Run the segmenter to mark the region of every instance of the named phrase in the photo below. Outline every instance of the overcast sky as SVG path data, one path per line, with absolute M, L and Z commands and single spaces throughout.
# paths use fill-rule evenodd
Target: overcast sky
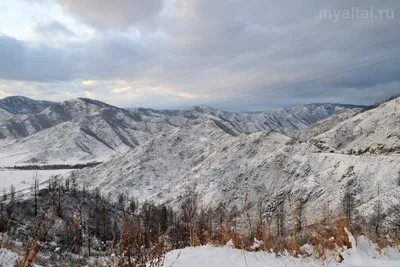
M 122 107 L 181 108 L 201 104 L 229 110 L 244 111 L 265 110 L 315 102 L 331 102 L 367 104 L 400 92 L 400 28 L 400 1 L 394 0 L 182 0 L 0 0 L 0 98 L 12 95 L 22 95 L 36 99 L 59 101 L 80 97 L 89 97 Z

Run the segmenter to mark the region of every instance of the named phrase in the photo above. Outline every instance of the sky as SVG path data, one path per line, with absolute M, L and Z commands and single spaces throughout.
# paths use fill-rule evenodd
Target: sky
M 246 111 L 265 110 L 311 103 L 329 102 L 334 103 L 369 104 L 400 92 L 400 23 L 400 2 L 396 0 L 171 0 L 0 0 L 0 98 L 15 95 L 22 95 L 35 99 L 62 101 L 79 97 L 92 98 L 122 107 L 143 107 L 163 109 L 175 109 L 198 105 L 206 105 L 232 111 Z

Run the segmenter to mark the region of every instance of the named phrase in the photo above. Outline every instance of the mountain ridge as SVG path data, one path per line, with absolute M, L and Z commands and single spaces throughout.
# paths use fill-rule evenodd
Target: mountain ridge
M 34 100 L 27 97 L 21 96 L 10 96 L 2 99 L 0 99 L 0 109 L 7 111 L 9 113 L 14 115 L 21 114 L 38 113 L 42 111 L 42 110 L 55 103 L 55 102 L 48 101 L 44 100 Z
M 158 135 L 140 147 L 94 168 L 75 171 L 72 175 L 89 188 L 98 188 L 108 197 L 115 200 L 121 194 L 144 201 L 153 201 L 157 203 L 166 203 L 176 207 L 187 189 L 191 189 L 198 194 L 204 207 L 219 203 L 233 209 L 242 207 L 247 202 L 249 214 L 257 216 L 257 203 L 263 202 L 266 214 L 276 214 L 281 206 L 290 211 L 290 205 L 284 199 L 297 198 L 301 201 L 306 225 L 323 218 L 317 216 L 314 210 L 323 210 L 329 203 L 333 215 L 340 213 L 341 200 L 348 189 L 355 194 L 355 209 L 362 216 L 367 217 L 371 215 L 378 200 L 383 204 L 383 210 L 387 210 L 392 203 L 397 203 L 400 196 L 400 187 L 398 187 L 398 171 L 400 167 L 399 151 L 394 150 L 374 151 L 370 150 L 355 154 L 350 151 L 329 151 L 321 149 L 319 141 L 335 149 L 343 148 L 335 145 L 339 136 L 339 143 L 350 137 L 350 141 L 344 148 L 352 148 L 367 141 L 374 144 L 382 144 L 389 148 L 396 146 L 398 127 L 387 127 L 377 131 L 367 140 L 364 135 L 377 126 L 373 122 L 379 122 L 383 125 L 392 126 L 400 120 L 400 106 L 396 99 L 374 109 L 361 113 L 345 114 L 344 118 L 335 119 L 329 124 L 331 128 L 305 141 L 300 141 L 277 132 L 259 132 L 234 136 L 228 134 L 211 121 L 191 127 L 177 129 Z M 342 135 L 343 128 L 350 129 L 355 123 L 370 126 L 361 132 L 355 127 L 351 134 Z M 310 129 L 314 134 L 316 129 Z
M 263 131 L 273 131 L 288 134 L 296 130 L 303 129 L 320 120 L 347 109 L 341 106 L 329 105 L 328 110 L 323 106 L 316 105 L 295 107 L 289 110 L 282 109 L 266 112 L 250 113 L 225 111 L 206 106 L 196 106 L 181 110 L 159 110 L 140 108 L 124 109 L 96 100 L 85 98 L 79 98 L 59 102 L 45 103 L 46 107 L 40 113 L 20 114 L 5 116 L 0 122 L 0 158 L 16 158 L 9 155 L 18 155 L 17 163 L 48 163 L 54 160 L 58 163 L 73 161 L 107 160 L 106 155 L 113 155 L 126 152 L 137 147 L 163 132 L 167 132 L 176 128 L 199 125 L 207 121 L 214 121 L 217 126 L 225 132 L 233 136 Z M 26 103 L 33 103 L 33 108 L 39 106 L 41 102 L 37 103 L 24 99 Z
M 13 101 L 14 102 L 24 102 L 28 104 L 30 103 L 36 106 L 41 106 L 37 109 L 41 109 L 39 112 L 43 110 L 45 108 L 53 104 L 59 103 L 61 102 L 57 102 L 45 100 L 38 100 L 19 95 L 14 96 L 8 96 L 0 99 L 0 108 L 6 111 L 12 107 L 7 107 L 7 105 L 14 105 Z M 62 102 L 80 99 L 81 100 L 87 102 L 97 103 L 101 105 L 106 105 L 112 107 L 123 109 L 132 110 L 150 110 L 156 112 L 175 112 L 196 107 L 204 108 L 208 108 L 216 110 L 221 110 L 204 104 L 181 109 L 159 109 L 140 107 L 135 107 L 121 108 L 114 105 L 109 104 L 105 102 L 85 97 L 78 97 L 78 98 L 61 101 Z M 285 109 L 290 110 L 294 108 L 306 106 L 322 106 L 329 105 L 347 108 L 353 108 L 366 109 L 370 106 L 366 105 L 350 104 L 323 102 L 314 102 L 309 104 L 296 105 L 284 108 L 280 108 L 267 110 L 253 111 L 247 111 L 235 112 L 238 113 L 264 113 L 272 111 L 281 109 Z M 12 114 L 16 114 L 39 113 L 35 111 L 30 112 L 22 110 L 13 112 L 7 111 Z

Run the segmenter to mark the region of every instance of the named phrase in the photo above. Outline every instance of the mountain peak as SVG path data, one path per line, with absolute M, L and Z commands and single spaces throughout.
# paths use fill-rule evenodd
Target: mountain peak
M 89 106 L 91 110 L 100 110 L 104 108 L 109 109 L 116 109 L 120 110 L 120 108 L 116 107 L 100 101 L 87 98 L 83 98 L 79 97 L 81 98 L 77 98 L 64 101 L 60 103 L 58 103 L 62 106 L 67 107 L 74 108 L 79 110 L 83 108 L 87 109 Z
M 194 106 L 184 109 L 184 111 L 191 111 L 203 113 L 216 113 L 214 112 L 219 111 L 221 110 L 205 105 L 197 105 L 195 106 Z
M 8 112 L 9 113 L 16 115 L 17 114 L 22 114 L 39 113 L 46 108 L 54 104 L 54 103 L 55 102 L 34 100 L 23 96 L 9 96 L 0 100 L 0 108 Z
M 80 98 L 77 99 L 87 104 L 90 104 L 102 107 L 112 108 L 116 108 L 119 109 L 118 107 L 108 104 L 107 103 L 96 100 L 93 99 L 80 97 Z

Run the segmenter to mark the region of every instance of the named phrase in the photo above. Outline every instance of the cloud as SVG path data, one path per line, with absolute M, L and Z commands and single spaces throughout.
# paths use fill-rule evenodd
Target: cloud
M 90 91 L 85 91 L 84 94 L 86 98 L 90 98 L 95 99 L 96 97 L 94 93 Z
M 128 92 L 132 90 L 133 89 L 129 86 L 125 86 L 127 87 L 118 87 L 114 89 L 113 90 L 112 92 L 116 94 L 120 94 Z
M 82 81 L 82 85 L 85 87 L 90 87 L 88 88 L 93 87 L 94 87 L 98 85 L 99 84 L 98 81 L 90 80 L 84 80 L 86 81 Z
M 60 49 L 51 47 L 44 45 L 34 45 L 20 41 L 14 38 L 6 36 L 0 36 L 0 54 L 2 55 L 2 59 L 0 63 L 0 79 L 17 80 L 46 81 L 67 80 L 72 78 L 74 61 L 75 58 L 67 57 L 66 54 L 67 52 Z
M 35 31 L 40 35 L 46 38 L 65 37 L 63 36 L 70 37 L 76 37 L 76 34 L 68 28 L 63 24 L 57 21 L 52 21 L 44 24 L 40 24 L 35 27 Z
M 40 83 L 47 93 L 43 97 L 56 97 L 60 100 L 70 97 L 85 95 L 89 91 L 97 98 L 116 105 L 133 106 L 143 105 L 155 108 L 177 108 L 201 104 L 206 104 L 230 110 L 262 110 L 311 102 L 330 101 L 365 104 L 373 102 L 392 93 L 400 78 L 398 62 L 387 63 L 275 91 L 275 89 L 393 57 L 400 56 L 399 41 L 388 42 L 398 38 L 399 13 L 391 20 L 334 20 L 319 18 L 320 9 L 339 9 L 351 6 L 383 8 L 395 7 L 398 0 L 389 0 L 376 6 L 373 0 L 350 2 L 344 0 L 312 1 L 301 3 L 297 0 L 272 1 L 256 0 L 249 1 L 229 0 L 213 1 L 209 0 L 117 1 L 78 1 L 58 0 L 60 7 L 76 20 L 81 20 L 94 28 L 94 34 L 88 38 L 64 38 L 56 48 L 45 41 L 34 43 L 0 35 L 0 79 L 6 80 L 21 81 L 26 85 Z M 68 29 L 61 26 L 55 21 L 39 24 L 42 29 L 35 28 L 38 35 L 50 34 L 68 36 Z M 223 101 L 249 96 L 259 96 L 224 104 Z
M 12 95 L 12 94 L 2 91 L 0 91 L 0 98 L 4 98 Z
M 109 1 L 87 0 L 58 0 L 59 4 L 64 7 L 74 15 L 83 21 L 97 28 L 126 28 L 132 26 L 138 26 L 142 25 L 147 26 L 154 26 L 156 19 L 157 21 L 158 16 L 162 9 L 162 0 L 148 0 L 144 1 L 140 0 L 117 0 Z

